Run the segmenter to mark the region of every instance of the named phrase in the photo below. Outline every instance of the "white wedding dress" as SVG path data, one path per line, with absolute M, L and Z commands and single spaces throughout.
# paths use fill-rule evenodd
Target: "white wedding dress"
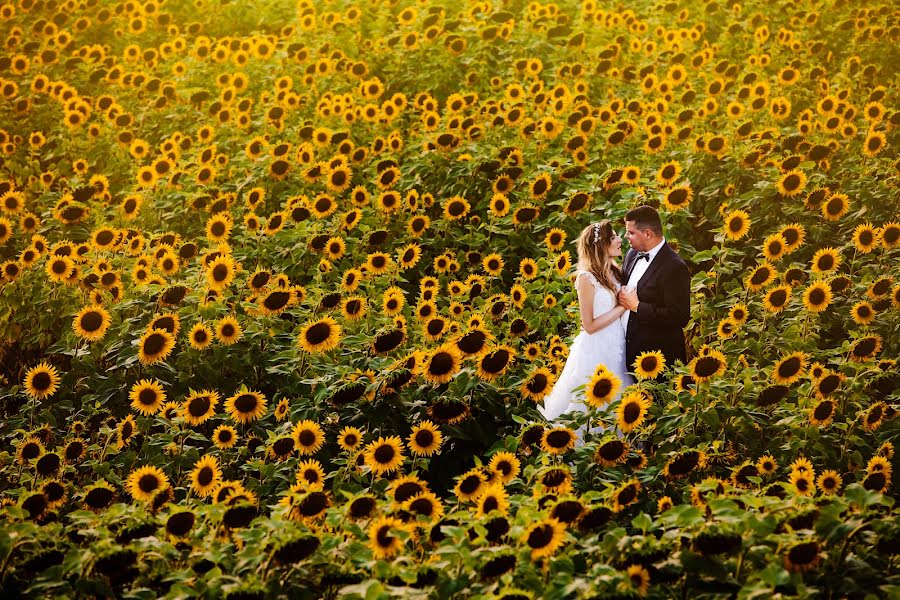
M 612 412 L 614 403 L 620 398 L 624 388 L 634 383 L 627 371 L 625 353 L 625 327 L 624 314 L 609 325 L 590 335 L 582 328 L 573 341 L 565 364 L 552 390 L 544 399 L 543 407 L 538 407 L 544 417 L 551 421 L 564 413 L 572 411 L 586 412 L 587 407 L 584 402 L 584 391 L 577 394 L 571 391 L 580 385 L 587 384 L 594 374 L 597 367 L 601 363 L 621 381 L 621 386 L 613 401 L 602 408 L 601 412 Z M 587 277 L 596 289 L 593 299 L 593 319 L 616 307 L 616 296 L 599 282 L 591 272 L 579 270 L 576 277 Z M 591 428 L 591 433 L 600 433 L 605 429 L 601 426 Z M 616 283 L 616 290 L 620 289 L 621 285 Z M 579 440 L 584 433 L 579 431 Z

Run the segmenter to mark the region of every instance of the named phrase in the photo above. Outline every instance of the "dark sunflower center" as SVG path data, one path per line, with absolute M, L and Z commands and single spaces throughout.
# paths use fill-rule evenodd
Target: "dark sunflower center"
M 833 403 L 830 401 L 823 401 L 816 406 L 814 410 L 814 417 L 818 420 L 822 421 L 828 419 L 832 415 L 833 411 Z
M 376 463 L 383 465 L 389 464 L 394 460 L 396 453 L 393 447 L 389 445 L 382 445 L 375 449 L 373 455 Z
M 669 193 L 668 198 L 669 202 L 674 205 L 680 205 L 685 203 L 688 198 L 688 194 L 686 189 L 680 188 Z
M 155 474 L 145 474 L 140 478 L 138 482 L 138 486 L 141 491 L 145 493 L 149 493 L 157 489 L 160 485 L 160 481 Z
M 222 282 L 227 278 L 228 274 L 228 266 L 224 264 L 217 264 L 213 269 L 212 273 L 213 279 L 217 282 Z
M 258 403 L 258 399 L 253 394 L 241 394 L 236 399 L 234 403 L 235 409 L 240 413 L 250 413 L 256 410 Z
M 534 549 L 540 549 L 549 545 L 553 538 L 554 531 L 551 525 L 547 524 L 543 524 L 534 528 L 530 533 L 527 539 L 528 546 Z
M 330 337 L 331 329 L 329 323 L 316 323 L 307 330 L 306 335 L 306 339 L 310 344 L 317 345 L 322 343 Z
M 212 468 L 208 466 L 203 466 L 199 471 L 197 475 L 197 480 L 198 484 L 205 487 L 209 485 L 212 481 L 214 477 L 214 472 Z
M 147 406 L 151 406 L 155 404 L 157 400 L 157 394 L 155 390 L 151 388 L 145 388 L 139 391 L 138 400 L 140 404 Z
M 40 371 L 33 376 L 32 383 L 32 387 L 37 390 L 42 392 L 47 390 L 51 387 L 52 383 L 52 379 L 49 373 L 45 371 Z
M 415 441 L 418 446 L 422 448 L 429 448 L 433 445 L 434 441 L 434 435 L 430 430 L 424 429 L 417 432 L 415 436 Z
M 286 438 L 281 438 L 275 441 L 273 445 L 273 450 L 277 456 L 283 456 L 288 454 L 293 451 L 294 447 L 294 440 L 289 437 L 284 437 Z
M 778 375 L 784 378 L 791 377 L 797 374 L 802 363 L 798 357 L 791 357 L 780 364 L 778 368 Z
M 821 288 L 813 288 L 809 295 L 809 301 L 813 306 L 817 306 L 825 303 L 825 291 Z
M 482 482 L 481 478 L 475 475 L 470 475 L 462 480 L 460 483 L 460 491 L 465 494 L 469 495 L 475 492 L 480 486 Z
M 755 285 L 760 285 L 767 281 L 771 272 L 766 268 L 761 268 L 755 271 L 751 279 L 751 283 Z
M 376 539 L 379 546 L 387 548 L 391 546 L 394 541 L 394 537 L 390 535 L 390 526 L 385 525 L 379 528 L 376 535 Z
M 541 392 L 545 390 L 548 384 L 548 379 L 546 375 L 542 373 L 537 373 L 528 383 L 528 388 L 531 392 L 536 394 Z
M 191 416 L 196 417 L 200 417 L 206 414 L 210 408 L 211 401 L 209 396 L 203 395 L 204 396 L 199 396 L 190 400 L 188 404 L 188 411 Z
M 641 407 L 637 402 L 630 402 L 625 405 L 623 412 L 623 419 L 625 423 L 630 424 L 636 422 L 640 415 Z
M 567 446 L 572 439 L 572 435 L 567 431 L 553 431 L 548 434 L 547 439 L 548 445 L 553 448 L 563 448 Z
M 437 352 L 431 359 L 429 366 L 429 374 L 440 376 L 445 375 L 451 371 L 454 363 L 453 358 L 449 353 L 441 351 L 443 352 Z

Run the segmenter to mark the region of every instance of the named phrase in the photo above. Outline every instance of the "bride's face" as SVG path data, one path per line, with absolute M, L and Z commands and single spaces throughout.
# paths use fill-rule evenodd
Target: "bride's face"
M 609 256 L 614 258 L 622 256 L 622 239 L 617 232 L 614 231 L 608 247 L 607 252 Z

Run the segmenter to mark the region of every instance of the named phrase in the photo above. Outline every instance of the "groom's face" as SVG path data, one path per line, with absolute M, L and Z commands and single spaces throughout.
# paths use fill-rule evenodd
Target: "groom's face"
M 626 231 L 625 236 L 631 247 L 638 251 L 646 251 L 653 247 L 650 243 L 651 241 L 650 235 L 651 231 L 648 229 L 641 231 L 636 227 L 636 223 L 633 221 L 626 221 Z

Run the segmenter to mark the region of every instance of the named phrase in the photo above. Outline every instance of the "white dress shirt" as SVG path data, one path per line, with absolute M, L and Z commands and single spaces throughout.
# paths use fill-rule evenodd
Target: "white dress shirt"
M 627 286 L 636 288 L 640 280 L 648 269 L 650 264 L 665 243 L 665 237 L 660 243 L 648 251 L 649 256 L 649 260 L 641 259 L 637 259 L 630 275 Z M 632 311 L 628 310 L 621 316 L 623 325 L 627 328 L 628 320 Z

